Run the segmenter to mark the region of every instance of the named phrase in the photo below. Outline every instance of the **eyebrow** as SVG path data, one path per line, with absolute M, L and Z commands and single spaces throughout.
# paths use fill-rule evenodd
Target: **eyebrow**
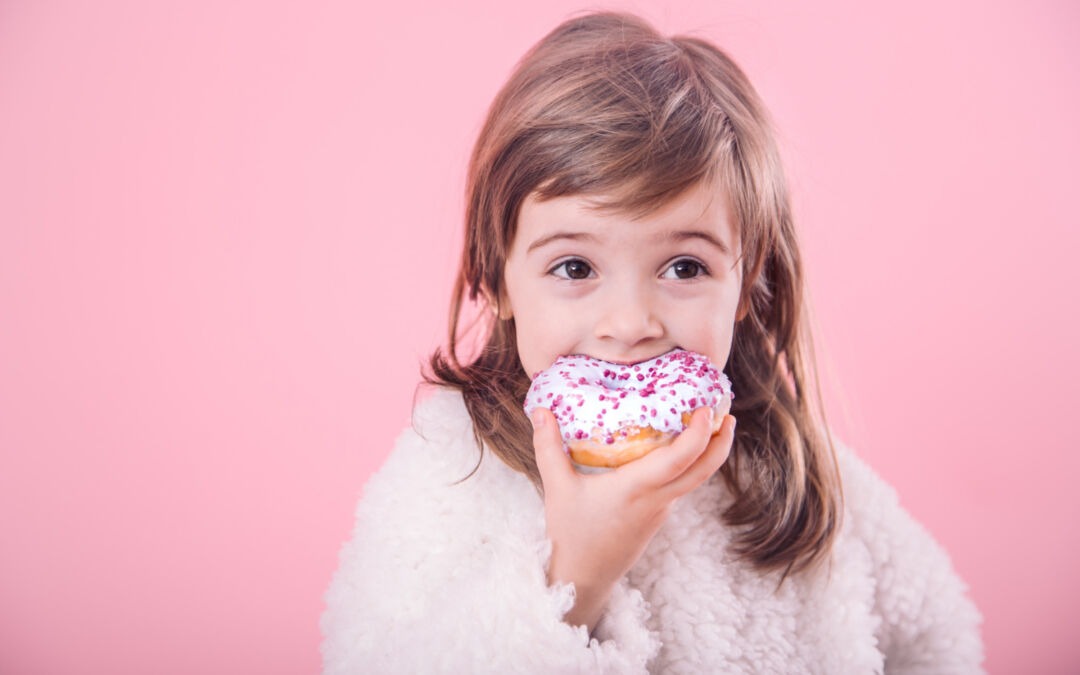
M 717 248 L 726 255 L 732 255 L 729 247 L 722 241 L 709 232 L 701 230 L 681 230 L 667 233 L 661 236 L 660 239 L 669 241 L 678 242 L 694 239 L 700 239 L 712 245 Z
M 592 234 L 580 232 L 556 232 L 540 238 L 530 244 L 526 252 L 529 253 L 548 244 L 558 240 L 562 240 L 598 242 L 599 238 Z
M 657 239 L 661 241 L 678 242 L 695 239 L 703 240 L 720 250 L 724 255 L 732 255 L 729 247 L 722 241 L 709 232 L 701 230 L 680 230 L 663 233 Z M 558 240 L 583 241 L 596 243 L 600 241 L 599 237 L 589 233 L 579 232 L 557 232 L 539 238 L 528 246 L 526 254 Z

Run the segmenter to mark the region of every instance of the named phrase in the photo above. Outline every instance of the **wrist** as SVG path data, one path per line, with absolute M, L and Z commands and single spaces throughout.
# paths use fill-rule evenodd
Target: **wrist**
M 575 598 L 574 604 L 562 619 L 570 625 L 585 625 L 591 636 L 604 611 L 615 584 L 596 585 L 588 584 L 579 584 L 574 582 Z

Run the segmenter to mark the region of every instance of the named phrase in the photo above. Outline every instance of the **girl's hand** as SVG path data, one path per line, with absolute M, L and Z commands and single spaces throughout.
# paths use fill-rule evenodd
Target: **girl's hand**
M 548 582 L 574 582 L 577 601 L 565 618 L 568 623 L 587 626 L 591 634 L 614 586 L 633 566 L 667 517 L 674 502 L 706 481 L 726 461 L 734 436 L 735 418 L 727 414 L 718 434 L 711 437 L 712 410 L 704 407 L 695 411 L 688 426 L 672 443 L 608 473 L 586 475 L 578 474 L 564 449 L 557 423 L 548 409 L 541 408 L 533 412 L 534 442 L 537 463 L 543 485 L 547 533 L 553 547 L 548 573 Z

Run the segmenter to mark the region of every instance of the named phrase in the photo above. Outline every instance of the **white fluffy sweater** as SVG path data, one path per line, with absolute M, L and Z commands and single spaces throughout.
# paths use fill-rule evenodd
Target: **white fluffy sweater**
M 719 517 L 728 494 L 719 475 L 679 501 L 639 561 L 615 589 L 591 640 L 584 626 L 571 626 L 561 619 L 574 602 L 573 585 L 547 586 L 545 570 L 551 544 L 546 540 L 542 498 L 527 479 L 487 452 L 476 475 L 457 483 L 475 466 L 478 452 L 468 415 L 459 394 L 441 391 L 416 407 L 413 426 L 404 432 L 382 468 L 370 478 L 356 512 L 356 524 L 325 597 L 322 652 L 325 674 L 384 673 L 981 673 L 980 617 L 941 547 L 899 506 L 894 491 L 849 451 L 838 447 L 846 503 L 844 523 L 829 564 L 816 573 L 795 575 L 778 587 L 778 575 L 764 575 L 727 552 L 732 532 Z

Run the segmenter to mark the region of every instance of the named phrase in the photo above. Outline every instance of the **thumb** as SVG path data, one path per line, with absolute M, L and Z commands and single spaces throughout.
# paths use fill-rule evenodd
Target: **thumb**
M 564 449 L 562 437 L 557 422 L 548 408 L 536 408 L 531 415 L 534 451 L 537 465 L 545 491 L 551 487 L 563 483 L 575 475 L 574 469 Z

